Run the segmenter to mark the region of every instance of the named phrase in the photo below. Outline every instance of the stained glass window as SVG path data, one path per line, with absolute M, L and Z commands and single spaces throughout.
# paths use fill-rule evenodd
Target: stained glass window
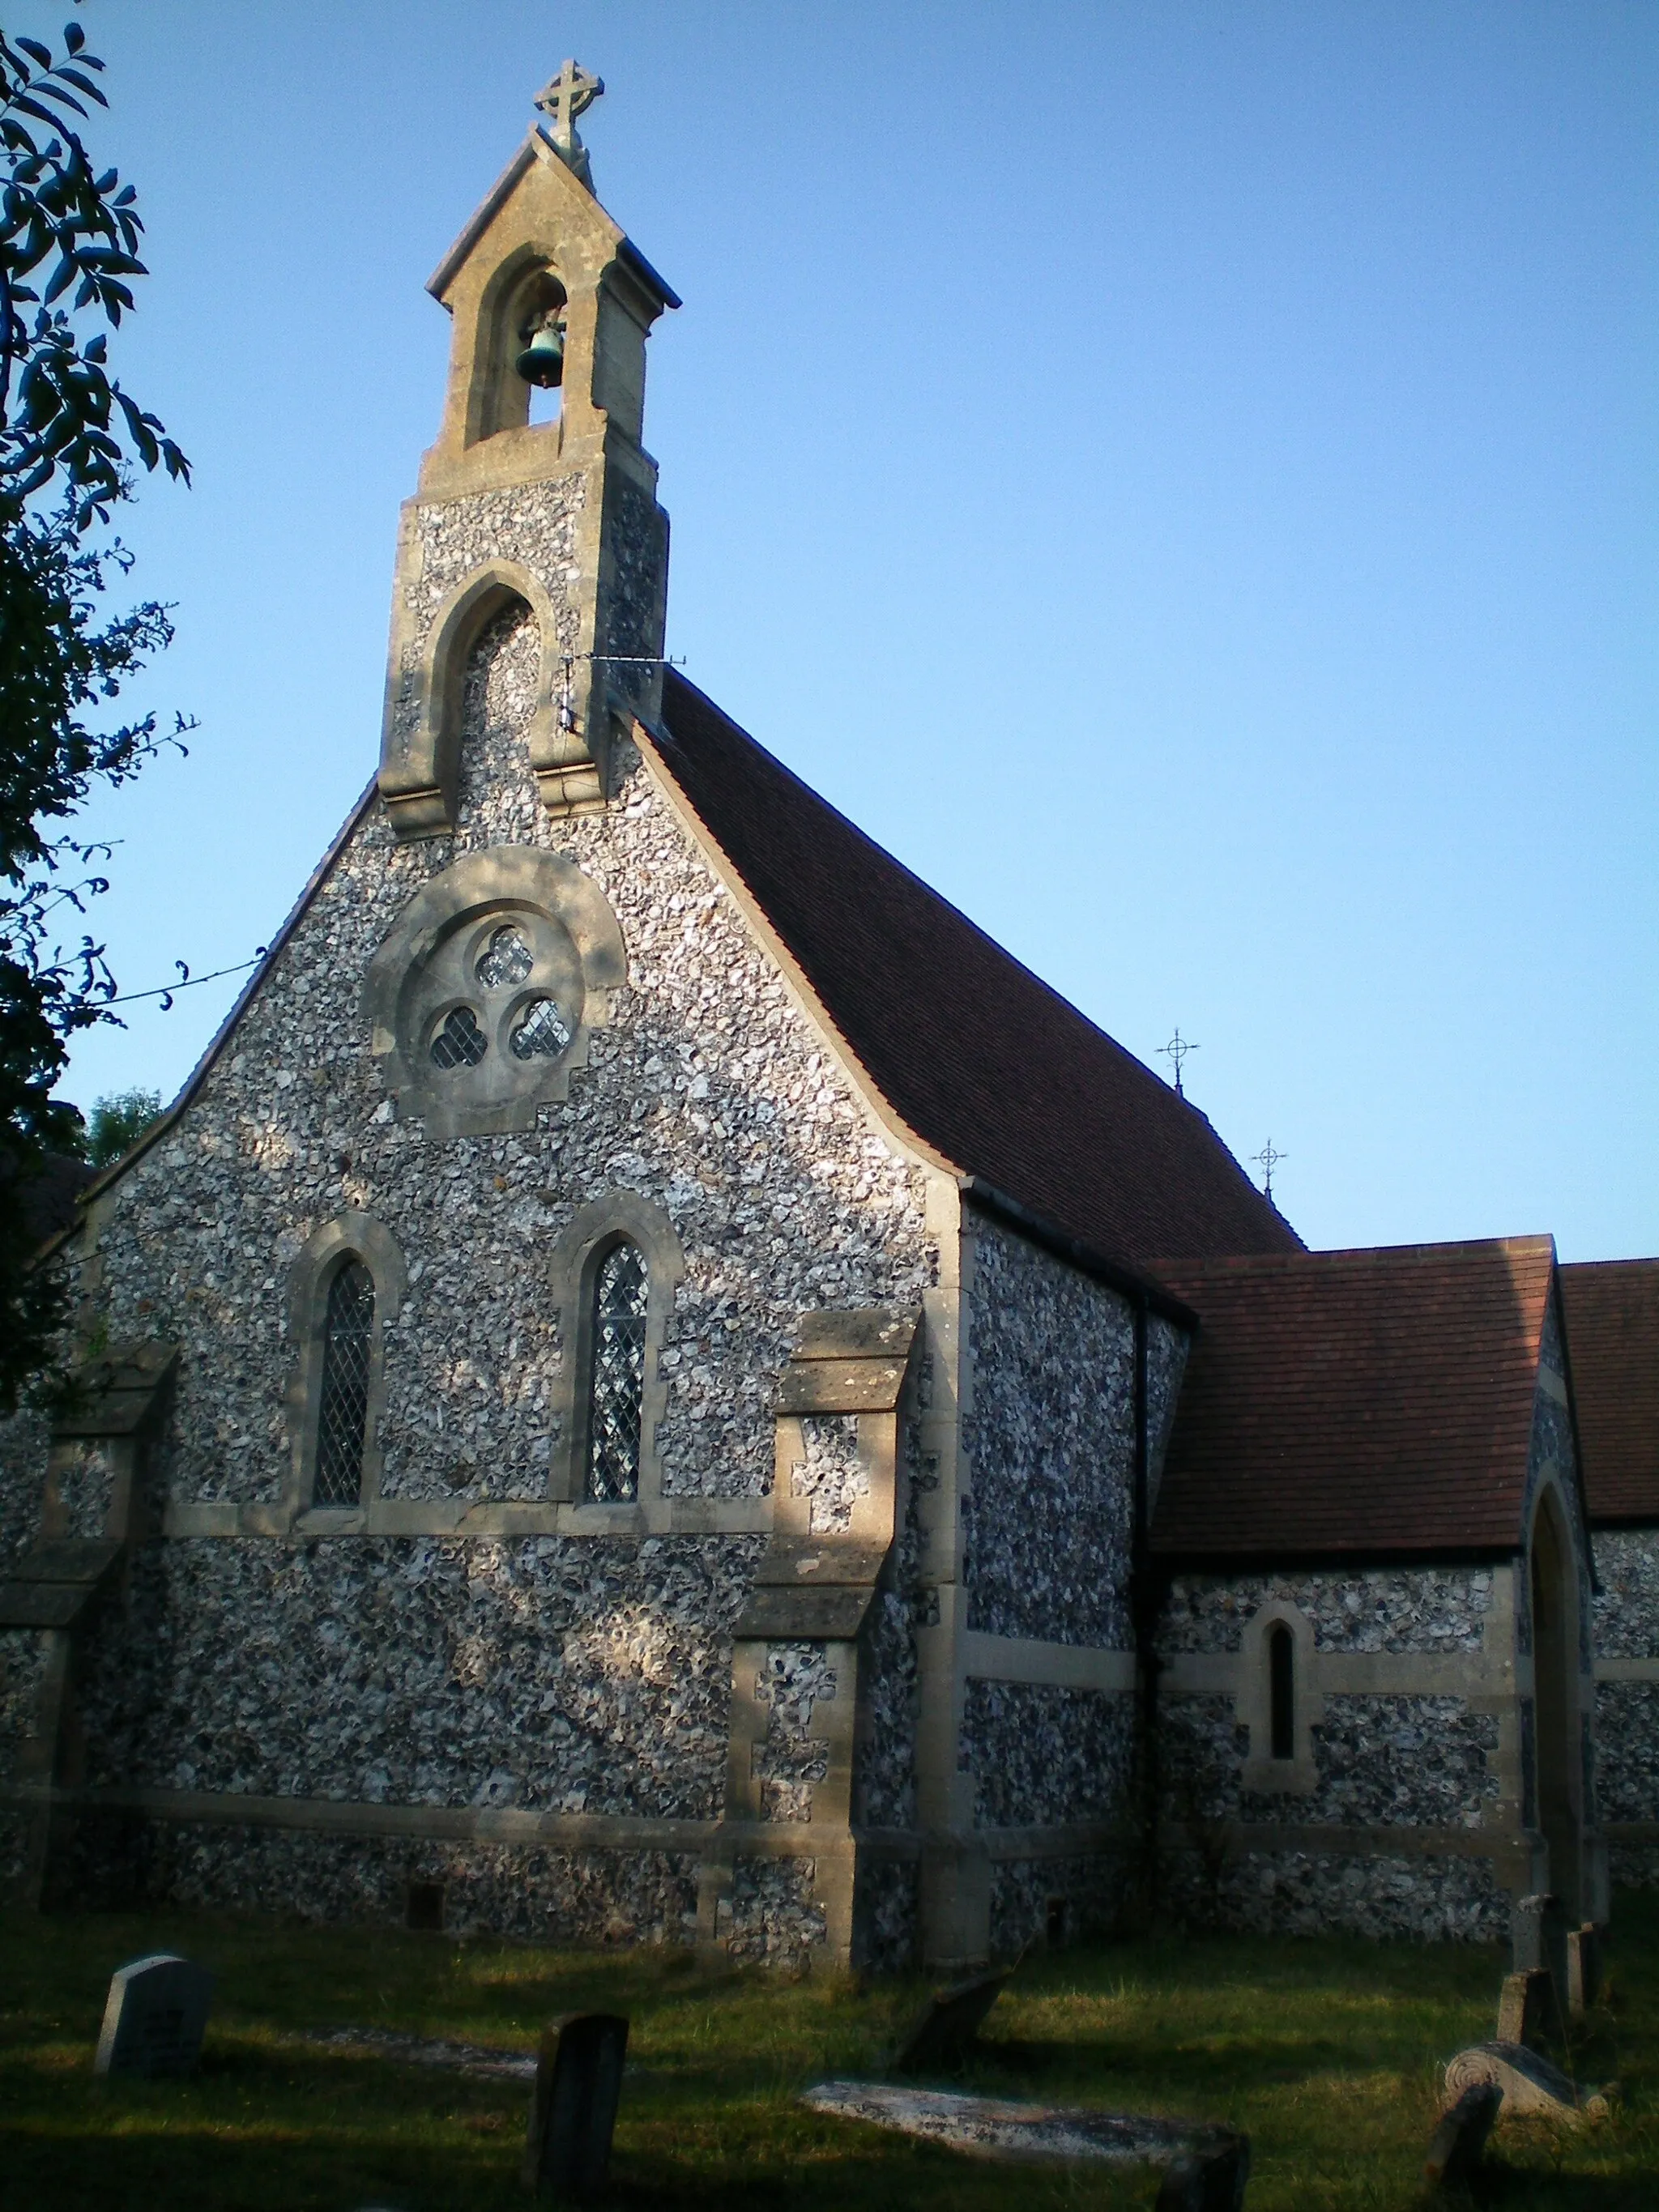
M 544 998 L 533 1000 L 509 1039 L 513 1055 L 522 1061 L 538 1056 L 555 1058 L 570 1043 L 571 1032 L 555 1000 Z
M 374 1280 L 367 1267 L 355 1259 L 338 1270 L 330 1286 L 325 1325 L 319 1434 L 313 1501 L 318 1505 L 354 1505 L 360 1502 L 367 1419 L 374 1302 Z
M 595 1284 L 589 1414 L 588 1496 L 599 1502 L 633 1500 L 638 1493 L 648 1282 L 643 1259 L 636 1247 L 625 1243 L 617 1244 L 601 1262 Z
M 440 1069 L 448 1071 L 460 1066 L 475 1066 L 484 1058 L 489 1042 L 470 1007 L 459 1006 L 449 1012 L 434 1036 L 430 1049 L 431 1059 Z

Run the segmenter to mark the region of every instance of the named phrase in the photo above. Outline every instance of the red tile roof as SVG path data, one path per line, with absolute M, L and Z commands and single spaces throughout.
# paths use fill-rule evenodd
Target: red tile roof
M 1297 1251 L 1300 1240 L 1240 1168 L 1200 1113 L 808 787 L 681 678 L 667 673 L 659 760 L 696 818 L 727 860 L 876 1089 L 904 1125 L 957 1169 L 980 1178 L 1109 1261 L 1135 1269 L 1150 1255 Z
M 1567 1265 L 1559 1273 L 1590 1519 L 1594 1522 L 1639 1521 L 1659 1523 L 1659 1258 Z
M 1164 1555 L 1338 1555 L 1514 1550 L 1520 1528 L 1540 1339 L 1553 1268 L 1553 1240 L 1543 1237 L 1158 1265 L 1154 1272 L 1200 1316 L 1155 1507 L 1152 1547 Z

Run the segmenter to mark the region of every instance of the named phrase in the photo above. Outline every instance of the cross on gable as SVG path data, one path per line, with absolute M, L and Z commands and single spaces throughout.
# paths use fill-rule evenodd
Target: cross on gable
M 559 72 L 536 97 L 534 106 L 550 118 L 554 144 L 568 157 L 579 155 L 582 148 L 575 129 L 576 119 L 605 90 L 602 79 L 581 69 L 573 59 L 567 58 Z

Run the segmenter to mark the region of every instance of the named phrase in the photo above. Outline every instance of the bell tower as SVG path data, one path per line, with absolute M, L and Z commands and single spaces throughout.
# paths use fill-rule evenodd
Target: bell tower
M 379 786 L 400 840 L 447 836 L 454 827 L 466 657 L 484 625 L 515 599 L 530 606 L 542 634 L 538 695 L 530 734 L 531 763 L 544 803 L 556 815 L 605 806 L 612 725 L 632 714 L 653 717 L 659 705 L 668 549 L 668 520 L 656 500 L 657 466 L 642 447 L 646 338 L 658 315 L 681 302 L 596 200 L 575 119 L 604 89 L 600 81 L 568 61 L 535 101 L 542 117 L 430 280 L 428 289 L 453 319 L 447 390 L 441 427 L 401 517 Z

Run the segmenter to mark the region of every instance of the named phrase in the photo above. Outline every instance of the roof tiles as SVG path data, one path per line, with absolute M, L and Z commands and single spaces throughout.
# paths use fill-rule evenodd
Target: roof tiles
M 1156 1502 L 1152 1547 L 1164 1555 L 1411 1553 L 1513 1549 L 1521 1524 L 1540 1339 L 1553 1267 L 1553 1240 L 1543 1238 L 1297 1255 L 1156 1266 L 1155 1273 L 1200 1316 Z
M 1566 1265 L 1561 1268 L 1561 1287 L 1591 1522 L 1659 1522 L 1659 1258 Z
M 1298 1250 L 1296 1234 L 1251 1182 L 1200 1113 L 808 787 L 672 671 L 665 678 L 660 761 L 691 810 L 735 870 L 852 1052 L 902 1122 L 957 1169 L 984 1181 L 1106 1259 L 1134 1269 L 1154 1253 L 1178 1255 Z

